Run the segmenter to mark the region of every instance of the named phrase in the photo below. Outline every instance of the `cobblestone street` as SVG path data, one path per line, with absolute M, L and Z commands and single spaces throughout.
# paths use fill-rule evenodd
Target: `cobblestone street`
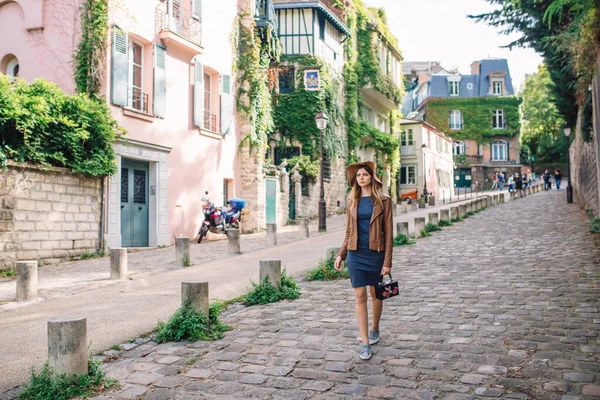
M 159 399 L 244 398 L 290 399 L 387 398 L 434 399 L 513 398 L 574 400 L 600 398 L 599 327 L 600 237 L 588 232 L 589 220 L 577 205 L 566 205 L 564 191 L 543 193 L 487 210 L 419 241 L 417 245 L 394 249 L 394 276 L 401 284 L 401 296 L 386 302 L 381 328 L 383 340 L 374 347 L 375 356 L 369 361 L 360 361 L 358 333 L 354 315 L 353 293 L 348 281 L 317 283 L 302 282 L 302 297 L 297 301 L 247 308 L 231 307 L 222 318 L 234 328 L 222 341 L 156 345 L 148 339 L 139 339 L 115 361 L 104 364 L 106 371 L 120 382 L 120 387 L 94 398 L 98 400 L 129 398 Z

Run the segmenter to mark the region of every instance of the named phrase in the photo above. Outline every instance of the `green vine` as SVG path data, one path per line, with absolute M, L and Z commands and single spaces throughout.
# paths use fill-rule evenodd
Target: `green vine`
M 106 41 L 108 29 L 108 0 L 85 0 L 82 6 L 81 13 L 81 38 L 75 56 L 75 81 L 78 92 L 87 94 L 91 98 L 96 98 L 100 90 L 102 83 L 102 73 L 106 50 Z
M 310 180 L 316 180 L 318 176 L 320 167 L 319 160 L 313 160 L 307 155 L 303 155 L 301 156 L 297 156 L 287 159 L 288 169 L 292 170 L 291 169 L 298 165 L 298 173 L 304 177 Z
M 501 135 L 510 137 L 519 134 L 521 127 L 519 105 L 523 102 L 521 98 L 512 96 L 500 97 L 493 97 L 464 98 L 437 98 L 428 100 L 427 120 L 443 132 L 449 132 L 454 139 L 471 139 L 481 143 L 488 143 L 494 138 Z M 459 130 L 450 129 L 449 118 L 451 110 L 460 110 L 463 118 L 463 128 Z M 496 129 L 492 127 L 493 116 L 496 109 L 504 110 L 505 129 Z

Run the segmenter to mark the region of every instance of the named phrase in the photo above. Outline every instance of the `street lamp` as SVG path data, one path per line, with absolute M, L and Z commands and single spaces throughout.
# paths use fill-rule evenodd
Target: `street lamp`
M 565 136 L 568 160 L 567 169 L 568 167 L 568 184 L 566 189 L 567 197 L 567 203 L 573 203 L 573 189 L 571 184 L 570 173 L 570 153 L 569 148 L 570 150 L 569 138 L 571 131 L 571 127 L 566 122 L 563 129 Z
M 328 120 L 326 113 L 321 111 L 315 117 L 316 125 L 320 132 L 320 191 L 319 208 L 318 212 L 319 216 L 319 220 L 318 231 L 326 231 L 326 204 L 324 190 L 324 155 L 323 140 L 324 132 L 327 126 Z
M 424 142 L 421 147 L 422 149 L 423 162 L 424 168 L 423 166 L 424 179 L 424 183 L 423 196 L 426 202 L 428 201 L 427 180 L 426 159 L 425 149 L 427 149 L 427 146 Z

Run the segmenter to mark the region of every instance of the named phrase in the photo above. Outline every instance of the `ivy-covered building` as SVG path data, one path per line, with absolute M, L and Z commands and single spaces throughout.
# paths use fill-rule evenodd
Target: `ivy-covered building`
M 455 168 L 455 183 L 457 187 L 491 186 L 491 175 L 496 171 L 501 171 L 507 176 L 521 170 L 519 144 L 520 122 L 519 106 L 522 100 L 515 96 L 507 60 L 503 59 L 490 59 L 472 62 L 470 75 L 463 75 L 440 69 L 436 72 L 415 71 L 416 79 L 403 105 L 403 112 L 410 117 L 421 119 L 437 127 L 452 137 Z

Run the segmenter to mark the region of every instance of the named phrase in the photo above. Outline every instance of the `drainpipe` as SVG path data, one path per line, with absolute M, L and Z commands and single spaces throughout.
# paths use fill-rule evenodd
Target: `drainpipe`
M 105 181 L 106 177 L 102 177 L 101 180 L 101 213 L 100 230 L 99 239 L 100 237 L 99 249 L 99 253 L 103 253 L 105 251 L 104 244 L 104 238 L 105 216 Z

